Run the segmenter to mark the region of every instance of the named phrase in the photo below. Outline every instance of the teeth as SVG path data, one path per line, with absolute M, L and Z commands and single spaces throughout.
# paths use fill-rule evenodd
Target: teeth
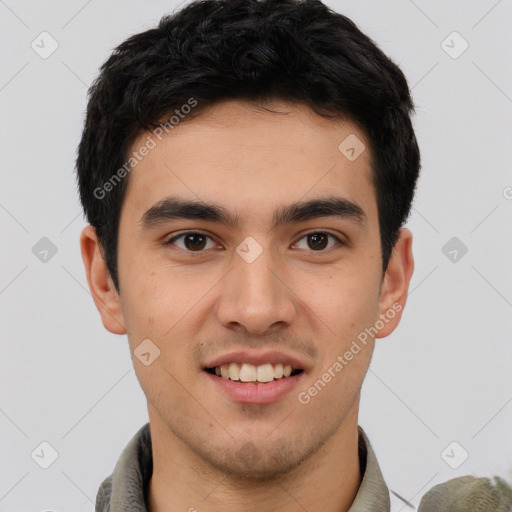
M 265 383 L 273 381 L 275 379 L 280 379 L 284 377 L 290 377 L 293 368 L 289 365 L 277 364 L 273 365 L 269 363 L 264 364 L 257 367 L 251 364 L 245 363 L 241 364 L 233 362 L 215 368 L 215 374 L 229 380 L 245 382 L 256 382 Z
M 257 370 L 255 366 L 248 364 L 244 363 L 241 367 L 239 376 L 241 381 L 244 382 L 255 382 L 257 379 Z
M 231 363 L 229 366 L 229 379 L 235 381 L 241 380 L 240 379 L 240 372 L 237 363 Z
M 274 369 L 272 365 L 270 364 L 263 364 L 265 365 L 258 366 L 257 369 L 257 380 L 260 382 L 269 382 L 273 380 L 274 380 Z

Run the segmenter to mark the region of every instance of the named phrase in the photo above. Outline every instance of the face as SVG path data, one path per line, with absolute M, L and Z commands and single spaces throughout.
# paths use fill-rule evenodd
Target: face
M 375 336 L 385 336 L 396 327 L 404 300 L 403 288 L 413 270 L 399 256 L 393 255 L 388 274 L 383 277 L 376 196 L 372 183 L 369 144 L 363 132 L 352 122 L 325 120 L 302 105 L 276 102 L 271 107 L 287 114 L 269 112 L 242 101 L 225 101 L 173 128 L 130 173 L 119 225 L 118 260 L 120 291 L 118 303 L 103 296 L 102 317 L 107 328 L 118 333 L 127 332 L 136 374 L 147 399 L 151 425 L 179 443 L 195 460 L 236 477 L 266 479 L 292 470 L 338 436 L 344 424 L 357 422 L 359 392 L 371 358 Z M 354 161 L 337 148 L 347 136 L 355 137 L 367 147 Z M 146 356 L 146 365 L 135 355 L 144 339 Z M 134 143 L 133 150 L 145 144 L 147 133 Z

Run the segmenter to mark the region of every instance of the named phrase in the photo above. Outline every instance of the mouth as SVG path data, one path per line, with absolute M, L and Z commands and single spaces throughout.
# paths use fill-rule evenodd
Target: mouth
M 282 400 L 292 392 L 304 378 L 311 367 L 311 363 L 304 362 L 297 358 L 277 351 L 255 352 L 243 350 L 225 354 L 207 362 L 202 369 L 204 374 L 216 390 L 233 402 L 241 404 L 268 404 Z
M 228 380 L 243 383 L 248 383 L 267 384 L 277 380 L 290 378 L 300 374 L 305 370 L 299 368 L 293 368 L 290 364 L 274 363 L 265 363 L 257 366 L 250 363 L 245 363 L 232 362 L 213 367 L 205 368 L 205 371 L 215 376 Z

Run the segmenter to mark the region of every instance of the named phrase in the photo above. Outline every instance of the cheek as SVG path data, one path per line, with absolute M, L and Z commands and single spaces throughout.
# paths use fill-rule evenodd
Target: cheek
M 349 270 L 341 268 L 339 272 L 332 272 L 321 278 L 317 276 L 311 279 L 302 281 L 300 297 L 312 313 L 322 320 L 326 327 L 330 328 L 334 335 L 341 335 L 352 334 L 359 329 L 363 328 L 373 321 L 378 312 L 379 303 L 378 288 L 378 279 L 373 275 L 361 269 L 354 268 Z
M 183 316 L 184 312 L 189 308 L 187 289 L 194 288 L 191 282 L 187 288 L 177 272 L 161 261 L 157 261 L 151 254 L 146 255 L 134 252 L 124 252 L 124 256 L 119 258 L 119 273 L 123 306 L 127 323 L 131 325 L 132 329 L 138 331 L 151 327 L 151 333 L 155 333 L 160 336 L 169 329 L 174 321 Z
M 334 407 L 340 415 L 352 404 L 358 393 L 371 359 L 375 340 L 366 331 L 378 317 L 378 280 L 369 273 L 360 272 L 331 274 L 326 286 L 309 287 L 306 302 L 307 310 L 315 312 L 309 316 L 318 323 L 314 328 L 318 336 L 316 342 L 321 354 L 318 365 L 309 384 L 314 386 L 307 391 L 308 396 L 318 395 L 317 406 L 321 409 L 325 407 Z
M 186 372 L 190 365 L 195 365 L 191 349 L 211 305 L 211 298 L 208 292 L 215 283 L 213 277 L 195 278 L 181 275 L 176 269 L 170 269 L 161 264 L 149 270 L 137 265 L 130 267 L 126 264 L 126 274 L 121 293 L 123 309 L 132 355 L 143 340 L 149 339 L 159 349 L 158 364 L 182 379 L 189 378 Z M 140 368 L 141 379 L 151 378 L 144 373 L 144 368 Z M 141 363 L 134 357 L 133 361 L 136 367 L 140 367 Z

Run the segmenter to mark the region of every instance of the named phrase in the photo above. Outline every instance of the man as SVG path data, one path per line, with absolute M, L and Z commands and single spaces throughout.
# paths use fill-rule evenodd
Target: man
M 158 27 L 129 38 L 114 51 L 91 88 L 84 131 L 78 152 L 77 167 L 81 201 L 90 224 L 81 233 L 81 247 L 88 283 L 106 330 L 128 336 L 135 371 L 148 402 L 149 422 L 137 433 L 98 492 L 96 511 L 252 511 L 385 511 L 390 509 L 389 493 L 367 435 L 358 424 L 360 391 L 377 339 L 390 335 L 400 321 L 413 269 L 412 234 L 403 225 L 409 213 L 420 166 L 419 150 L 409 117 L 414 108 L 403 72 L 347 18 L 328 9 L 320 1 L 196 1 L 161 21 Z

